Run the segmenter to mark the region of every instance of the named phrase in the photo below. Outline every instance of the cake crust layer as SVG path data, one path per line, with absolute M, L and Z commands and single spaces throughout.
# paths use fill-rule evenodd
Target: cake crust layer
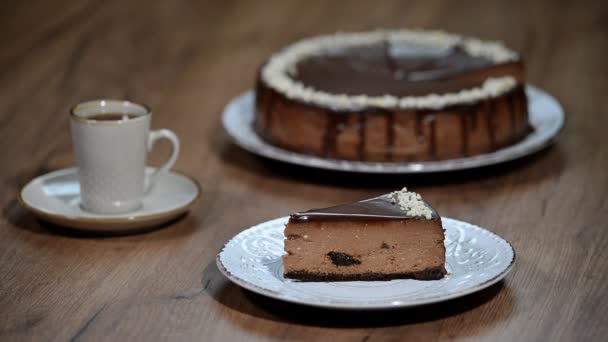
M 304 271 L 291 271 L 284 274 L 286 278 L 294 279 L 307 282 L 324 282 L 347 281 L 385 281 L 397 279 L 435 280 L 443 278 L 447 273 L 443 266 L 439 266 L 424 270 L 413 272 L 389 273 L 371 273 L 373 272 L 358 274 L 316 273 Z

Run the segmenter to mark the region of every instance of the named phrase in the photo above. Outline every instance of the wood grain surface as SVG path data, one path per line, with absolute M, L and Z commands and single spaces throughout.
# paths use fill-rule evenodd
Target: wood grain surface
M 608 86 L 608 4 L 604 1 L 238 1 L 7 1 L 0 3 L 0 208 L 0 340 L 77 340 L 185 340 L 224 341 L 325 340 L 335 341 L 464 340 L 563 341 L 604 340 L 608 334 L 608 175 L 608 102 L 606 98 Z M 379 27 L 410 27 L 437 28 L 490 39 L 502 40 L 525 56 L 529 81 L 556 96 L 567 112 L 567 124 L 555 146 L 525 160 L 476 170 L 423 176 L 348 175 L 291 166 L 258 158 L 234 146 L 221 127 L 220 112 L 229 99 L 252 87 L 257 66 L 274 51 L 296 39 L 314 34 Z M 244 228 L 294 211 L 365 198 L 404 186 L 417 190 L 445 216 L 461 219 L 493 230 L 510 241 L 518 253 L 517 265 L 504 281 L 480 293 L 446 303 L 407 310 L 369 313 L 329 311 L 295 306 L 254 295 L 228 282 L 218 271 L 213 261 L 222 244 Z M 103 97 L 124 98 L 149 104 L 155 112 L 153 127 L 173 129 L 182 139 L 183 149 L 176 168 L 200 181 L 204 193 L 188 216 L 164 228 L 146 234 L 101 238 L 67 232 L 34 219 L 15 199 L 21 187 L 36 176 L 74 164 L 68 124 L 67 110 L 78 101 Z M 161 144 L 151 156 L 151 164 L 162 162 L 170 148 Z

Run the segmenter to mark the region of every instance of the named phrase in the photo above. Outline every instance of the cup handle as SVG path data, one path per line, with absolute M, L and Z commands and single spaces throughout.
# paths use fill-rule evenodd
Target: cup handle
M 157 177 L 162 173 L 164 173 L 171 169 L 174 165 L 176 161 L 179 154 L 180 147 L 180 143 L 178 138 L 176 134 L 170 130 L 166 129 L 159 129 L 161 130 L 150 131 L 147 144 L 147 149 L 149 153 L 157 141 L 164 138 L 169 140 L 172 145 L 172 151 L 169 159 L 156 170 L 145 178 L 145 191 L 148 192 L 152 187 L 156 181 Z

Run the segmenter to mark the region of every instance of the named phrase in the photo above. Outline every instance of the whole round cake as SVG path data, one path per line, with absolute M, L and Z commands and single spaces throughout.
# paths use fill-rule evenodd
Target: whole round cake
M 265 140 L 274 145 L 297 152 L 337 159 L 394 162 L 452 159 L 487 153 L 518 142 L 530 132 L 525 91 L 523 62 L 515 52 L 496 42 L 489 42 L 436 31 L 401 30 L 354 33 L 340 33 L 301 40 L 274 54 L 260 69 L 256 89 L 255 130 Z

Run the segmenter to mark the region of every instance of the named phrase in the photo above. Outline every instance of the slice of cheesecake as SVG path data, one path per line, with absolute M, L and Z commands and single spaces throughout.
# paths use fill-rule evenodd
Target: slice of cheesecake
M 403 190 L 367 200 L 321 209 L 292 214 L 285 228 L 285 253 L 283 260 L 285 277 L 305 281 L 357 281 L 386 280 L 402 278 L 411 278 L 421 280 L 434 280 L 442 278 L 445 274 L 445 257 L 444 234 L 440 218 L 436 211 L 421 199 L 421 195 Z

